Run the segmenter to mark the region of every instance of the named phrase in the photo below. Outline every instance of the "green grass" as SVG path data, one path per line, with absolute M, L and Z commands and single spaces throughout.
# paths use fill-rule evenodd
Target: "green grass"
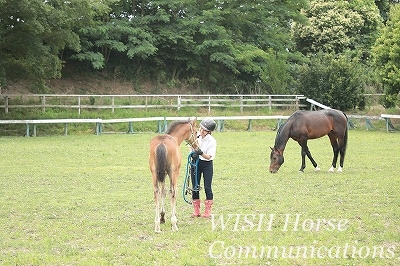
M 213 213 L 226 221 L 229 214 L 255 216 L 254 224 L 258 223 L 257 217 L 265 214 L 262 230 L 257 230 L 241 219 L 236 228 L 233 220 L 227 221 L 225 231 L 219 226 L 213 229 L 212 219 L 189 218 L 193 208 L 182 200 L 181 192 L 186 162 L 183 163 L 180 177 L 177 209 L 179 232 L 171 232 L 169 199 L 167 203 L 166 221 L 160 234 L 154 233 L 154 209 L 153 194 L 147 160 L 149 140 L 156 134 L 81 135 L 41 137 L 34 138 L 0 137 L 1 166 L 0 187 L 0 264 L 7 265 L 398 265 L 400 254 L 400 221 L 399 134 L 377 131 L 350 130 L 349 144 L 343 173 L 328 173 L 332 155 L 327 137 L 309 142 L 310 150 L 321 168 L 321 172 L 314 172 L 309 161 L 303 175 L 297 172 L 300 166 L 300 148 L 294 141 L 290 140 L 285 151 L 285 162 L 276 175 L 268 173 L 270 147 L 274 144 L 275 132 L 216 132 L 214 136 L 219 143 L 215 164 Z M 348 243 L 348 258 L 343 258 L 343 251 L 335 258 L 304 257 L 282 258 L 282 248 L 308 247 L 308 251 L 325 247 L 337 250 Z M 278 247 L 281 253 L 274 257 L 253 258 L 251 254 L 239 253 L 239 246 L 255 248 L 259 256 L 262 247 Z M 305 221 L 305 229 L 283 231 L 286 215 L 290 215 L 292 226 L 296 214 L 300 215 L 300 222 Z M 309 231 L 310 222 L 318 219 L 335 220 L 334 230 L 325 222 L 325 229 Z M 384 258 L 372 257 L 373 247 L 382 247 Z M 349 223 L 342 231 L 337 228 L 337 221 L 345 219 Z M 267 230 L 267 216 L 274 214 L 271 230 Z M 182 150 L 186 159 L 187 148 L 182 144 Z M 353 246 L 357 252 L 352 255 Z M 200 194 L 204 200 L 204 190 Z

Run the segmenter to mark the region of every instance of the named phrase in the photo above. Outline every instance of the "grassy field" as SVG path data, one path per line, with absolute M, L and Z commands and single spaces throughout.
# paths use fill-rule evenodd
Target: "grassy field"
M 0 137 L 0 207 L 0 264 L 5 265 L 400 265 L 400 193 L 399 134 L 374 131 L 350 130 L 349 144 L 343 173 L 328 173 L 332 155 L 331 148 L 327 137 L 309 142 L 310 150 L 322 170 L 315 173 L 309 161 L 303 175 L 297 172 L 300 166 L 300 147 L 290 139 L 285 152 L 285 162 L 276 175 L 268 173 L 270 147 L 274 144 L 275 132 L 215 132 L 219 150 L 215 162 L 213 219 L 191 218 L 192 206 L 184 202 L 181 192 L 186 163 L 182 165 L 177 209 L 179 232 L 171 232 L 168 201 L 166 221 L 160 234 L 154 233 L 154 211 L 153 194 L 148 166 L 148 142 L 155 134 L 73 135 L 30 138 Z M 187 148 L 182 145 L 182 151 L 186 154 Z M 204 190 L 200 194 L 204 200 Z

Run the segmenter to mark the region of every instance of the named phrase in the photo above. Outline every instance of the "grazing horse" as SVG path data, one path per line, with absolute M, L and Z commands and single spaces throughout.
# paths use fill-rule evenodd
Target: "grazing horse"
M 333 151 L 333 158 L 332 165 L 328 172 L 334 172 L 339 154 L 340 152 L 340 166 L 337 171 L 342 173 L 343 164 L 346 150 L 348 134 L 347 117 L 343 112 L 332 109 L 324 109 L 326 110 L 314 111 L 297 111 L 291 115 L 285 123 L 278 130 L 274 146 L 271 150 L 270 159 L 270 167 L 269 169 L 271 173 L 276 173 L 284 161 L 283 153 L 289 138 L 291 138 L 299 143 L 301 147 L 302 163 L 301 167 L 299 171 L 303 173 L 305 166 L 305 155 L 309 158 L 316 171 L 320 170 L 312 156 L 307 145 L 307 141 L 310 139 L 315 139 L 323 136 L 328 135 Z
M 196 134 L 197 130 L 196 125 L 196 119 L 190 121 L 190 119 L 183 121 L 176 121 L 170 124 L 165 134 L 154 137 L 150 143 L 149 164 L 152 175 L 152 180 L 154 188 L 154 197 L 156 206 L 155 225 L 155 232 L 161 232 L 160 227 L 160 223 L 165 223 L 164 214 L 165 216 L 165 210 L 164 203 L 166 194 L 165 185 L 165 178 L 168 173 L 170 181 L 171 209 L 171 214 L 172 230 L 177 231 L 176 203 L 177 185 L 181 164 L 181 156 L 180 145 L 184 139 L 194 148 L 198 148 Z

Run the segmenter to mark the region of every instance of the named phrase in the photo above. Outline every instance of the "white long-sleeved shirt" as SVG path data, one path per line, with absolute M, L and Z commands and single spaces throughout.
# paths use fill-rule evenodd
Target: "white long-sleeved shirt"
M 201 156 L 200 157 L 201 160 L 208 161 L 214 160 L 216 155 L 216 148 L 217 144 L 215 139 L 211 134 L 207 134 L 203 139 L 200 135 L 198 140 L 199 142 L 200 148 L 203 152 L 203 153 L 207 154 L 211 156 L 212 157 L 208 160 Z

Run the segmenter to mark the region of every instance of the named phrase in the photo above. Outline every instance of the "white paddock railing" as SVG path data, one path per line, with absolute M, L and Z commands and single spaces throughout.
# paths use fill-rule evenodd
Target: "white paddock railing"
M 164 95 L 79 95 L 57 94 L 3 94 L 0 98 L 0 109 L 4 109 L 7 114 L 11 109 L 20 108 L 37 108 L 42 109 L 44 113 L 47 108 L 77 109 L 79 114 L 84 109 L 109 109 L 113 112 L 117 109 L 140 109 L 161 108 L 174 108 L 179 109 L 187 107 L 189 108 L 200 107 L 207 108 L 209 112 L 214 108 L 218 107 L 231 108 L 240 108 L 241 113 L 246 108 L 267 108 L 271 109 L 277 107 L 297 109 L 307 106 L 300 101 L 307 98 L 303 95 L 224 95 L 220 94 L 200 95 L 191 95 L 187 94 L 177 95 L 172 94 Z
M 60 124 L 64 125 L 64 135 L 68 135 L 68 124 L 94 124 L 95 127 L 94 132 L 97 136 L 103 134 L 103 126 L 108 124 L 119 123 L 128 123 L 128 128 L 127 133 L 134 134 L 134 123 L 143 122 L 157 122 L 157 126 L 156 133 L 163 133 L 167 128 L 169 121 L 182 120 L 188 119 L 188 117 L 148 117 L 144 118 L 131 118 L 109 119 L 48 119 L 26 120 L 0 120 L 0 125 L 15 124 L 20 124 L 25 125 L 25 136 L 37 136 L 37 126 L 43 124 Z M 212 117 L 217 123 L 216 131 L 224 131 L 224 127 L 225 121 L 234 120 L 248 120 L 248 124 L 247 131 L 252 131 L 252 122 L 255 120 L 276 120 L 276 130 L 286 120 L 287 120 L 289 116 L 281 115 L 272 115 L 270 116 L 216 116 Z M 350 119 L 365 119 L 366 127 L 367 130 L 374 129 L 370 120 L 386 120 L 386 127 L 387 131 L 394 131 L 396 130 L 389 119 L 400 119 L 400 115 L 393 115 L 383 114 L 380 116 L 372 116 L 348 115 L 349 121 L 348 121 L 350 128 L 353 128 L 352 123 Z M 197 117 L 198 122 L 205 117 Z
M 55 119 L 21 120 L 0 120 L 0 125 L 13 124 L 21 124 L 25 125 L 24 136 L 28 137 L 31 136 L 37 136 L 37 127 L 42 124 L 60 124 L 64 125 L 64 135 L 68 135 L 68 125 L 71 124 L 81 123 L 94 124 L 94 133 L 100 136 L 103 132 L 103 126 L 107 124 L 118 123 L 128 123 L 128 128 L 127 133 L 134 134 L 134 123 L 141 122 L 151 122 L 149 121 L 157 122 L 157 133 L 163 133 L 167 128 L 169 121 L 184 120 L 188 119 L 188 117 L 148 117 L 146 118 L 132 118 L 110 119 Z M 277 124 L 276 128 L 278 128 L 282 121 L 288 118 L 288 116 L 277 115 L 275 116 L 218 116 L 212 117 L 217 123 L 217 131 L 224 131 L 224 124 L 226 120 L 248 120 L 248 131 L 252 131 L 252 120 L 276 120 Z M 198 122 L 205 117 L 197 117 Z

